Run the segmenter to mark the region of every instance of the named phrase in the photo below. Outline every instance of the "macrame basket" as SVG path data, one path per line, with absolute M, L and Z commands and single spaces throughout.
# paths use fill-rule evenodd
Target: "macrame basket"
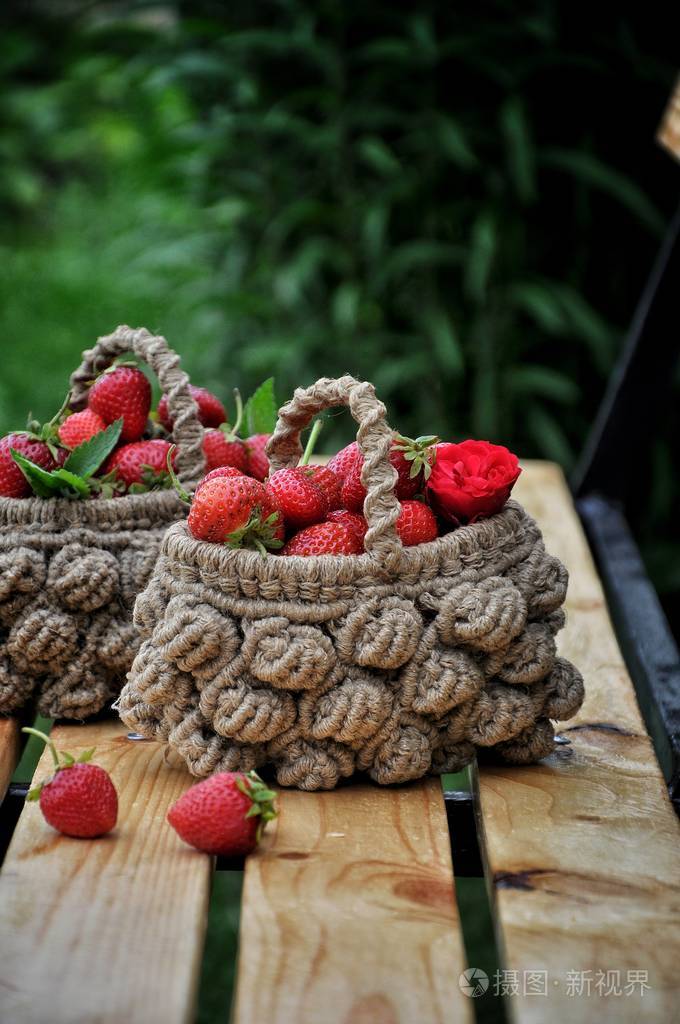
M 36 698 L 39 712 L 50 717 L 83 719 L 96 713 L 119 691 L 140 643 L 131 619 L 134 601 L 150 577 L 167 526 L 184 515 L 184 507 L 172 489 L 109 499 L 82 500 L 29 498 L 17 499 L 0 498 L 0 714 L 12 713 Z M 193 487 L 203 474 L 202 427 L 177 355 L 168 346 L 164 338 L 152 336 L 148 331 L 121 326 L 111 335 L 100 338 L 71 377 L 70 407 L 74 410 L 85 408 L 89 383 L 119 355 L 131 352 L 151 367 L 167 397 L 178 449 L 177 472 L 186 487 Z
M 396 474 L 388 459 L 393 435 L 372 386 L 347 376 L 300 389 L 282 410 L 267 452 L 273 469 L 295 465 L 301 453 L 299 433 L 316 414 L 331 406 L 347 405 L 359 426 L 357 440 L 365 458 L 362 479 L 367 489 L 364 511 L 369 525 L 363 556 L 288 557 L 236 550 L 192 539 L 183 521 L 169 528 L 150 583 L 137 600 L 134 617 L 144 639 L 117 705 L 124 722 L 142 735 L 168 741 L 195 775 L 272 764 L 280 784 L 309 790 L 331 788 L 357 770 L 367 772 L 379 783 L 401 783 L 430 773 L 455 772 L 471 760 L 477 748 L 492 749 L 509 763 L 524 764 L 541 759 L 554 748 L 553 719 L 569 718 L 583 702 L 583 682 L 578 671 L 555 651 L 555 635 L 562 625 L 568 573 L 560 562 L 546 553 L 537 524 L 514 500 L 493 517 L 458 529 L 430 543 L 404 549 L 394 529 L 400 508 L 394 493 Z

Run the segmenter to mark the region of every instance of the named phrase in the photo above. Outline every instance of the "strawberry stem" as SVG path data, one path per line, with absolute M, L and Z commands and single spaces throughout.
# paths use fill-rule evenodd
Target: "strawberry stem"
M 166 458 L 167 467 L 171 482 L 176 492 L 182 501 L 187 504 L 191 504 L 193 495 L 186 491 L 181 484 L 172 466 L 172 459 L 173 455 L 177 449 L 177 445 L 172 444 L 168 450 Z
M 54 743 L 48 735 L 41 731 L 31 727 L 23 727 L 21 731 L 34 736 L 44 741 L 52 756 L 56 769 L 59 770 L 61 766 L 59 760 L 59 756 Z
M 323 422 L 321 419 L 314 421 L 304 452 L 298 464 L 299 467 L 307 466 L 314 450 L 318 436 L 323 426 Z

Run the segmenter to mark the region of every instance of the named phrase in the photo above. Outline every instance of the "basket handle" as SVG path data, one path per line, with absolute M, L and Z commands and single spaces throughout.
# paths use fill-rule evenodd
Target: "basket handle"
M 178 445 L 177 462 L 178 477 L 186 488 L 193 488 L 205 474 L 205 460 L 202 448 L 204 429 L 198 417 L 198 406 L 190 395 L 188 375 L 180 368 L 180 358 L 169 346 L 164 337 L 152 335 L 146 328 L 134 329 L 122 324 L 111 335 L 99 337 L 93 348 L 83 352 L 82 363 L 72 374 L 70 380 L 70 407 L 75 410 L 85 407 L 89 386 L 93 379 L 120 355 L 130 352 L 146 363 L 155 373 L 161 388 L 168 398 L 168 409 L 173 421 L 173 436 Z
M 347 375 L 337 379 L 323 378 L 307 388 L 296 388 L 292 399 L 280 409 L 276 426 L 266 450 L 272 471 L 296 465 L 302 453 L 300 434 L 316 414 L 330 407 L 347 406 L 358 425 L 357 442 L 364 458 L 361 480 L 367 491 L 364 507 L 364 514 L 369 527 L 365 537 L 365 550 L 392 571 L 404 550 L 394 526 L 401 510 L 394 491 L 397 474 L 389 459 L 394 434 L 387 422 L 385 405 L 376 398 L 374 386 Z

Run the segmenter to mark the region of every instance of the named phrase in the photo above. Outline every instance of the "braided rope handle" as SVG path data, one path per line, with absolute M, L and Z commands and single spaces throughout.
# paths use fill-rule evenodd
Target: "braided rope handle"
M 309 387 L 296 389 L 292 399 L 280 409 L 276 426 L 266 450 L 272 471 L 297 465 L 302 452 L 300 433 L 317 414 L 330 407 L 347 406 L 358 425 L 357 443 L 364 457 L 361 480 L 367 491 L 363 511 L 369 527 L 364 540 L 365 551 L 392 571 L 398 566 L 404 548 L 394 526 L 401 510 L 394 491 L 398 474 L 389 460 L 394 434 L 387 422 L 385 405 L 376 397 L 373 385 L 347 375 L 337 379 L 322 378 Z
M 83 408 L 86 404 L 90 384 L 95 377 L 112 363 L 117 356 L 130 352 L 146 363 L 155 373 L 162 390 L 167 396 L 169 413 L 173 421 L 173 436 L 178 445 L 177 460 L 178 477 L 186 488 L 193 488 L 205 474 L 205 460 L 202 448 L 204 429 L 199 419 L 197 405 L 190 394 L 188 375 L 180 369 L 180 357 L 169 347 L 165 337 L 152 335 L 146 328 L 134 329 L 122 324 L 112 334 L 98 338 L 93 348 L 83 352 L 81 365 L 72 374 L 70 380 L 70 407 L 75 410 Z

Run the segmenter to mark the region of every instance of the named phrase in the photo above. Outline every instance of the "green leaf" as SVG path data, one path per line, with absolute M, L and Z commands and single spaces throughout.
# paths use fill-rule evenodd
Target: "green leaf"
M 278 416 L 278 407 L 274 390 L 274 378 L 272 377 L 264 381 L 247 401 L 245 407 L 245 419 L 248 435 L 259 434 L 269 434 L 273 432 Z
M 30 460 L 14 449 L 10 449 L 13 458 L 27 479 L 36 495 L 45 498 L 50 498 L 65 494 L 77 494 L 87 497 L 90 492 L 87 482 L 81 478 L 63 468 L 52 471 L 47 471 Z
M 534 198 L 536 191 L 535 182 L 534 151 L 530 135 L 529 126 L 523 101 L 517 96 L 508 99 L 504 104 L 500 115 L 501 125 L 506 142 L 509 170 L 519 199 L 524 202 L 528 202 Z
M 471 248 L 465 272 L 465 282 L 466 290 L 472 299 L 481 304 L 485 300 L 497 244 L 497 232 L 496 223 L 491 213 L 485 212 L 479 215 L 472 226 Z
M 397 174 L 401 171 L 401 163 L 392 151 L 383 140 L 376 136 L 366 136 L 358 142 L 358 151 L 363 161 L 381 175 L 387 177 Z
M 581 393 L 579 387 L 575 381 L 558 371 L 546 366 L 525 364 L 521 366 L 509 367 L 506 377 L 507 386 L 514 394 L 522 397 L 527 396 L 539 395 L 558 402 L 567 404 L 577 402 Z
M 95 747 L 89 748 L 82 752 L 77 759 L 77 763 L 86 763 L 90 761 L 95 751 Z
M 422 321 L 424 330 L 426 331 L 432 342 L 438 366 L 445 371 L 453 375 L 458 376 L 464 372 L 464 357 L 461 343 L 450 317 L 443 309 L 430 308 L 425 311 Z
M 625 175 L 601 161 L 598 157 L 585 151 L 556 148 L 549 148 L 542 151 L 540 158 L 542 164 L 566 171 L 585 184 L 593 188 L 600 189 L 624 206 L 656 235 L 662 234 L 666 223 L 659 211 L 637 184 Z
M 80 445 L 72 451 L 64 464 L 64 469 L 85 479 L 92 475 L 100 466 L 115 447 L 120 437 L 124 420 L 120 418 L 105 429 Z

